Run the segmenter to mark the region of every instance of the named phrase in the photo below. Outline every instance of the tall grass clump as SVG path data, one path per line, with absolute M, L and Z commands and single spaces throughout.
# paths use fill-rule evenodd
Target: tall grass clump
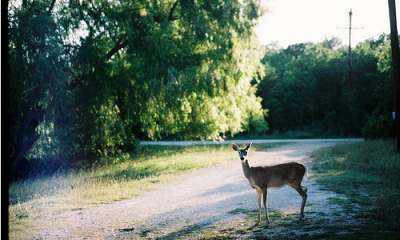
M 400 231 L 400 221 L 398 217 L 400 213 L 400 154 L 396 149 L 395 141 L 391 139 L 386 139 L 382 140 L 368 140 L 363 142 L 351 144 L 343 144 L 319 150 L 313 153 L 311 157 L 314 159 L 312 167 L 315 171 L 314 178 L 324 186 L 337 192 L 347 195 L 352 202 L 360 204 L 361 208 L 366 210 L 362 214 L 368 216 L 373 221 L 378 220 L 386 225 L 388 229 L 395 231 Z

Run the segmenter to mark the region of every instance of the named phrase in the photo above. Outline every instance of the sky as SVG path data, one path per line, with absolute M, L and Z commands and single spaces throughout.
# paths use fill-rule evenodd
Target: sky
M 280 47 L 286 48 L 289 45 L 298 43 L 311 42 L 317 43 L 329 38 L 335 37 L 341 39 L 343 44 L 347 46 L 349 42 L 349 12 L 352 8 L 352 39 L 351 43 L 352 47 L 358 43 L 371 38 L 377 38 L 380 34 L 385 33 L 390 34 L 390 29 L 388 0 L 264 0 L 264 6 L 269 10 L 260 20 L 258 25 L 255 30 L 261 45 L 265 45 L 276 44 Z M 400 1 L 396 1 L 397 27 L 399 33 Z

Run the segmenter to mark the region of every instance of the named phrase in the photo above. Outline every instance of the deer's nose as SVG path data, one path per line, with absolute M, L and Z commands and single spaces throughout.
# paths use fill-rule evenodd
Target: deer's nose
M 241 160 L 244 160 L 244 157 L 240 157 Z

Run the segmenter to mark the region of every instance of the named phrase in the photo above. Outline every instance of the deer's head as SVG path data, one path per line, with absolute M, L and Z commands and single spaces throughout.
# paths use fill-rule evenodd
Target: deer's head
M 252 143 L 248 144 L 245 148 L 239 148 L 236 144 L 232 144 L 232 146 L 233 150 L 238 152 L 239 156 L 239 157 L 242 161 L 247 159 L 247 153 L 250 148 Z

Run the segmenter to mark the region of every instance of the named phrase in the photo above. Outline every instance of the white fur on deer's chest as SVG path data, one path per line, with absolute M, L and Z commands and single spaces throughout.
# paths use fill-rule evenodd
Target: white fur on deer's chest
M 254 189 L 260 189 L 253 181 L 252 179 L 249 179 L 250 186 Z

